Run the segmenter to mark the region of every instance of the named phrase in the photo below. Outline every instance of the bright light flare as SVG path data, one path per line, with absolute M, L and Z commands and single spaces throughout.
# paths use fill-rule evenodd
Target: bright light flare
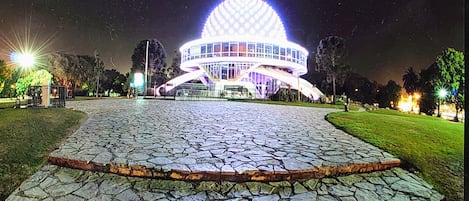
M 144 75 L 141 73 L 135 73 L 134 76 L 134 85 L 135 87 L 139 87 L 143 86 L 144 82 Z
M 418 101 L 421 97 L 422 96 L 418 93 L 414 93 L 413 95 L 408 95 L 403 93 L 400 97 L 398 103 L 397 107 L 400 111 L 407 112 L 412 112 L 413 109 L 413 112 L 418 113 L 419 109 L 419 105 Z
M 447 96 L 448 92 L 447 90 L 443 88 L 444 89 L 440 89 L 438 92 L 438 96 L 441 100 L 441 98 L 445 98 Z
M 21 53 L 13 52 L 10 57 L 12 62 L 19 64 L 21 67 L 28 68 L 32 67 L 35 63 L 35 56 L 31 53 Z
M 13 29 L 8 32 L 4 32 L 0 33 L 0 46 L 2 47 L 0 50 L 0 58 L 6 58 L 10 57 L 10 61 L 7 62 L 8 65 L 19 65 L 25 68 L 35 66 L 46 66 L 46 59 L 48 50 L 51 46 L 55 37 L 55 33 L 53 34 L 44 34 L 40 35 L 38 30 L 33 33 L 31 29 L 32 25 L 32 15 L 29 20 L 27 18 L 24 22 L 24 30 Z M 6 33 L 10 33 L 7 36 Z

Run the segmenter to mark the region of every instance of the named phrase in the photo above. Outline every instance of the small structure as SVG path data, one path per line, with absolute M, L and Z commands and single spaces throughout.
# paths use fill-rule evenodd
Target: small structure
M 29 89 L 29 96 L 31 97 L 28 101 L 28 105 L 35 107 L 65 107 L 65 102 L 67 95 L 67 91 L 65 86 L 55 85 L 50 85 L 50 83 L 45 84 L 47 85 L 37 86 L 30 86 Z

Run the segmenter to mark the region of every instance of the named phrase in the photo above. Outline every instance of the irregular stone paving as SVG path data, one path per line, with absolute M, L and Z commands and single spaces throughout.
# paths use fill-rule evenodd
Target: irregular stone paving
M 387 200 L 394 201 L 439 200 L 444 198 L 430 186 L 415 175 L 399 168 L 393 168 L 389 170 L 370 173 L 349 175 L 332 178 L 314 179 L 291 182 L 284 181 L 278 182 L 245 182 L 241 183 L 229 182 L 212 182 L 208 181 L 198 182 L 189 182 L 118 176 L 114 174 L 98 173 L 90 171 L 77 170 L 60 167 L 53 165 L 46 165 L 27 180 L 6 199 L 7 201 L 26 200 L 68 200 L 78 201 L 85 200 L 120 200 L 124 201 L 139 200 L 189 200 L 193 201 L 202 200 L 238 200 L 269 201 L 286 200 L 331 201 L 335 200 L 350 201 Z
M 63 166 L 116 173 L 127 175 L 194 180 L 269 181 L 300 178 L 317 178 L 346 172 L 368 172 L 374 170 L 387 169 L 400 163 L 397 158 L 336 128 L 324 119 L 325 114 L 336 110 L 300 107 L 245 103 L 227 101 L 217 102 L 200 102 L 114 99 L 110 100 L 80 101 L 67 102 L 68 107 L 87 112 L 90 116 L 83 126 L 68 138 L 59 149 L 50 154 L 49 162 Z M 205 175 L 190 175 L 195 172 L 205 172 Z M 131 168 L 137 167 L 138 171 Z

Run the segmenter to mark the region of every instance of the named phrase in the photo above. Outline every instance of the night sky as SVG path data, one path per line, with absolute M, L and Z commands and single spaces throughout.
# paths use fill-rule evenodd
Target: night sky
M 288 39 L 305 47 L 313 57 L 317 44 L 321 39 L 331 35 L 341 36 L 346 39 L 349 53 L 348 62 L 354 71 L 380 83 L 385 83 L 391 79 L 401 84 L 401 76 L 410 65 L 417 69 L 427 68 L 441 51 L 450 46 L 463 52 L 464 27 L 464 0 L 451 0 L 447 1 L 437 0 L 350 0 L 346 1 L 324 0 L 266 0 L 277 12 L 282 19 L 287 32 Z M 133 50 L 139 41 L 150 38 L 155 38 L 161 41 L 170 57 L 186 42 L 199 38 L 206 19 L 210 13 L 223 0 L 42 0 L 2 0 L 0 8 L 0 38 L 15 41 L 13 34 L 22 35 L 25 27 L 30 27 L 32 35 L 38 33 L 37 42 L 52 38 L 44 52 L 61 51 L 74 54 L 93 54 L 94 48 L 100 52 L 107 68 L 114 68 L 123 73 L 130 71 Z M 0 59 L 9 60 L 7 52 L 11 51 L 5 44 L 0 43 L 1 52 Z

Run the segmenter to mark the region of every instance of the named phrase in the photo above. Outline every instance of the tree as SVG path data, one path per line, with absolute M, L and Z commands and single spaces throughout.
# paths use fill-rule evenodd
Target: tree
M 47 70 L 41 69 L 36 71 L 28 73 L 27 75 L 23 77 L 18 79 L 16 86 L 17 94 L 20 95 L 25 95 L 27 92 L 30 86 L 42 86 L 45 82 L 50 81 L 51 81 L 53 76 Z
M 379 86 L 377 91 L 376 98 L 378 103 L 380 107 L 384 108 L 388 107 L 393 108 L 395 107 L 397 102 L 398 102 L 399 96 L 401 92 L 401 86 L 398 85 L 395 81 L 391 80 L 389 80 L 385 86 Z
M 48 64 L 47 70 L 49 70 L 54 77 L 55 82 L 62 85 L 66 86 L 72 90 L 72 95 L 75 95 L 74 91 L 79 87 L 88 91 L 93 92 L 96 90 L 97 78 L 98 73 L 104 69 L 104 64 L 101 59 L 98 66 L 97 61 L 95 57 L 87 55 L 76 55 L 57 52 L 48 55 Z
M 451 94 L 450 102 L 454 103 L 456 109 L 455 120 L 458 121 L 458 113 L 462 111 L 465 107 L 464 102 L 465 76 L 464 58 L 464 54 L 452 48 L 447 48 L 449 49 L 444 50 L 441 54 L 437 56 L 436 62 L 439 72 L 439 77 L 436 81 L 436 87 L 441 88 L 446 88 L 451 90 Z
M 371 104 L 375 103 L 376 91 L 378 87 L 378 85 L 376 82 L 372 82 L 367 78 L 355 73 L 352 73 L 347 79 L 344 83 L 344 93 L 346 93 L 348 97 L 355 101 L 359 101 L 363 103 L 366 103 Z
M 132 64 L 131 73 L 139 72 L 144 73 L 145 69 L 146 47 L 147 41 L 149 41 L 148 56 L 148 72 L 149 78 L 148 83 L 153 83 L 157 85 L 162 84 L 163 69 L 166 65 L 166 61 L 167 55 L 165 50 L 161 42 L 156 39 L 150 39 L 148 40 L 143 40 L 139 42 L 134 50 L 132 57 Z
M 411 97 L 411 102 L 413 102 L 413 97 L 415 92 L 417 92 L 417 84 L 419 79 L 418 76 L 413 68 L 414 67 L 409 67 L 406 71 L 402 78 L 403 82 L 403 86 L 406 91 L 406 93 L 410 95 Z M 413 111 L 413 104 L 411 104 L 411 111 Z
M 320 41 L 317 47 L 316 62 L 320 71 L 325 71 L 328 77 L 328 81 L 332 82 L 333 94 L 333 102 L 335 105 L 336 88 L 336 84 L 337 78 L 344 74 L 348 72 L 346 65 L 343 65 L 343 61 L 347 53 L 345 43 L 345 39 L 337 36 L 330 36 L 325 38 Z M 345 80 L 341 80 L 342 82 Z
M 102 78 L 102 83 L 101 85 L 105 92 L 106 91 L 111 91 L 118 93 L 122 95 L 124 92 L 123 87 L 124 83 L 125 85 L 126 79 L 125 75 L 122 74 L 115 69 L 107 70 L 108 69 L 104 70 Z
M 418 84 L 418 86 L 421 91 L 422 95 L 419 104 L 420 111 L 418 112 L 422 112 L 428 115 L 433 115 L 436 108 L 435 104 L 437 100 L 435 94 L 435 88 L 436 80 L 437 80 L 439 76 L 439 72 L 437 64 L 434 62 L 433 64 L 426 69 L 421 70 L 419 74 L 420 78 Z
M 180 68 L 181 56 L 179 52 L 180 51 L 175 50 L 174 52 L 174 56 L 172 60 L 171 66 L 170 67 L 165 69 L 165 71 L 164 71 L 167 78 L 167 80 L 171 79 L 182 74 L 182 72 Z
M 0 93 L 1 95 L 5 87 L 5 84 L 12 78 L 13 74 L 13 69 L 12 69 L 8 66 L 7 65 L 4 60 L 0 60 Z

